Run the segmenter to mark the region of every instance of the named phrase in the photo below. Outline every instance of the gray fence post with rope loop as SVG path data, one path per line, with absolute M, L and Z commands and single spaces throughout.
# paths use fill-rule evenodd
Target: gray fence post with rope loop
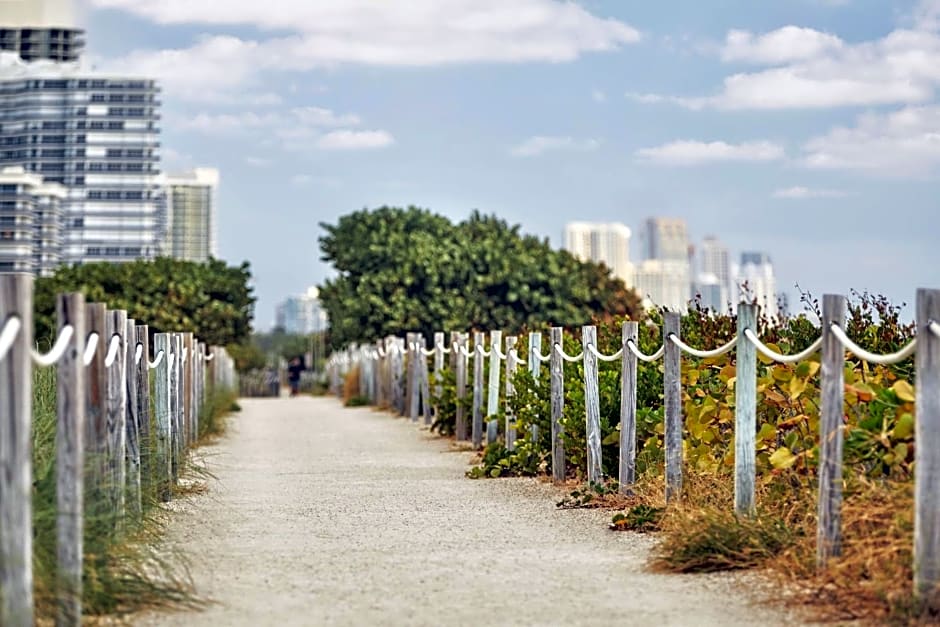
M 517 363 L 515 348 L 517 340 L 517 336 L 507 336 L 505 341 L 506 343 L 506 364 L 505 387 L 505 438 L 507 450 L 515 451 L 516 434 L 515 417 L 511 405 L 512 396 L 514 395 L 514 387 L 513 378 L 515 374 Z
M 630 343 L 636 344 L 638 337 L 638 324 L 634 321 L 625 321 L 622 326 L 622 353 L 620 431 L 618 480 L 620 493 L 628 493 L 635 482 L 636 431 L 637 357 L 629 347 Z
M 539 382 L 541 367 L 541 346 L 542 334 L 539 332 L 530 332 L 528 342 L 528 363 L 529 371 L 533 379 L 535 386 L 539 386 Z M 539 437 L 538 424 L 534 421 L 530 428 L 530 435 L 532 443 L 537 443 Z
M 735 388 L 735 512 L 739 515 L 753 515 L 755 511 L 755 482 L 757 375 L 757 365 L 756 348 L 746 337 L 746 330 L 756 333 L 756 305 L 740 303 L 738 307 L 737 322 Z
M 552 457 L 552 466 L 553 482 L 558 483 L 563 483 L 566 475 L 564 442 L 563 437 L 564 430 L 561 422 L 564 406 L 564 395 L 563 360 L 555 346 L 561 347 L 563 339 L 561 327 L 552 327 L 550 331 L 550 390 Z
M 490 352 L 487 397 L 487 445 L 496 440 L 497 425 L 492 424 L 496 419 L 499 407 L 499 383 L 501 366 L 500 353 L 500 348 L 502 341 L 502 332 L 498 330 L 490 331 Z
M 827 294 L 823 299 L 820 429 L 819 460 L 819 490 L 817 536 L 817 565 L 824 568 L 830 558 L 841 555 L 841 527 L 844 385 L 845 349 L 833 332 L 832 326 L 844 327 L 846 300 L 844 296 Z
M 484 334 L 481 332 L 474 332 L 473 347 L 473 394 L 472 417 L 472 445 L 475 450 L 479 450 L 482 446 L 483 378 L 483 362 Z
M 919 289 L 916 298 L 916 317 L 917 335 L 915 404 L 917 415 L 915 423 L 915 465 L 914 578 L 915 593 L 933 608 L 940 607 L 940 595 L 936 589 L 940 579 L 940 290 Z
M 597 335 L 596 326 L 582 326 L 582 339 L 585 407 L 587 458 L 587 475 L 589 483 L 599 483 L 603 477 L 600 425 L 599 391 L 598 386 L 598 358 L 591 348 L 597 349 Z
M 664 345 L 664 384 L 666 479 L 666 500 L 669 502 L 681 496 L 683 476 L 682 445 L 683 429 L 681 398 L 681 349 L 669 338 L 673 335 L 680 340 L 680 314 L 675 312 L 666 312 L 664 316 L 663 341 Z
M 456 334 L 457 345 L 453 355 L 456 366 L 456 399 L 457 403 L 456 412 L 455 436 L 459 443 L 468 439 L 467 416 L 465 401 L 467 390 L 467 381 L 468 359 L 467 354 L 468 334 L 460 332 Z

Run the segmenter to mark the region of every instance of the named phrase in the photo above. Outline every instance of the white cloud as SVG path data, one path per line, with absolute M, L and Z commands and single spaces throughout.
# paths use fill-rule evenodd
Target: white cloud
M 715 95 L 690 97 L 649 94 L 630 96 L 646 103 L 670 103 L 692 109 L 708 107 L 730 110 L 749 109 L 765 110 L 924 103 L 932 100 L 940 80 L 940 0 L 922 0 L 911 19 L 911 28 L 898 28 L 878 39 L 849 44 L 831 34 L 791 25 L 760 35 L 744 31 L 729 31 L 721 56 L 728 61 L 745 61 L 773 66 L 757 71 L 736 73 L 724 78 L 721 90 Z
M 774 64 L 815 58 L 822 54 L 841 49 L 844 45 L 841 39 L 833 35 L 808 28 L 803 28 L 790 25 L 762 35 L 756 36 L 750 32 L 741 30 L 731 30 L 727 34 L 724 46 L 721 51 L 721 58 L 725 61 L 739 61 L 762 64 Z
M 803 147 L 805 155 L 802 161 L 805 166 L 815 169 L 848 170 L 857 170 L 880 176 L 915 178 L 927 177 L 940 172 L 940 104 L 921 107 L 906 107 L 898 111 L 885 114 L 867 113 L 859 116 L 854 127 L 837 127 L 825 135 L 810 139 Z
M 341 130 L 334 130 L 320 137 L 317 141 L 317 147 L 326 150 L 349 150 L 372 149 L 388 147 L 394 143 L 393 135 L 383 130 L 365 131 Z
M 282 0 L 266 3 L 255 0 L 228 0 L 221 2 L 182 0 L 91 0 L 94 7 L 122 10 L 164 24 L 197 24 L 217 26 L 251 26 L 278 34 L 255 41 L 227 35 L 205 37 L 190 47 L 172 50 L 139 50 L 114 63 L 111 67 L 159 77 L 177 96 L 198 99 L 202 91 L 255 84 L 264 73 L 275 71 L 299 71 L 345 64 L 391 66 L 432 66 L 471 62 L 503 63 L 571 61 L 586 53 L 616 50 L 641 38 L 639 32 L 619 19 L 596 17 L 577 3 L 547 0 L 412 0 L 406 3 L 365 0 Z
M 593 100 L 597 103 L 607 103 L 607 97 L 606 93 L 602 90 L 598 89 L 593 89 L 591 95 Z
M 680 140 L 653 147 L 637 150 L 635 154 L 641 160 L 663 165 L 684 166 L 720 162 L 764 162 L 782 159 L 785 155 L 784 147 L 769 141 L 746 142 L 738 144 L 730 144 L 722 141 L 706 142 L 690 140 Z
M 793 186 L 793 187 L 777 189 L 773 193 L 773 198 L 788 199 L 792 199 L 796 200 L 801 199 L 828 198 L 842 198 L 850 195 L 842 190 L 813 188 L 809 188 L 802 186 Z
M 587 139 L 581 140 L 568 136 L 533 136 L 510 149 L 510 154 L 517 157 L 529 157 L 541 155 L 546 152 L 563 150 L 572 151 L 591 151 L 597 149 L 600 145 L 600 141 L 596 139 Z

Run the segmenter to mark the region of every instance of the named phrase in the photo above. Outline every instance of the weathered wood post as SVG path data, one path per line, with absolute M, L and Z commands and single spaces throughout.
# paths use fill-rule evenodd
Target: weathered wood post
M 940 324 L 940 290 L 918 289 L 916 300 L 916 325 L 917 329 L 915 406 L 917 413 L 915 424 L 915 463 L 914 575 L 915 593 L 933 608 L 940 606 L 937 589 L 940 578 L 940 338 L 930 328 L 931 322 Z
M 417 385 L 417 360 L 415 355 L 416 341 L 416 333 L 410 332 L 406 334 L 407 365 L 406 386 L 405 402 L 408 414 L 413 422 L 417 422 L 418 410 L 418 394 L 416 393 Z
M 444 362 L 444 354 L 443 349 L 445 334 L 442 332 L 436 332 L 434 335 L 434 372 L 435 386 L 434 391 L 435 397 L 439 399 L 442 394 L 442 390 Z M 439 406 L 435 404 L 434 409 L 434 415 L 435 419 L 440 416 Z
M 671 335 L 680 337 L 680 314 L 676 312 L 666 312 L 664 318 L 663 338 L 664 346 L 664 399 L 665 415 L 666 499 L 668 503 L 681 495 L 683 474 L 682 461 L 682 445 L 681 370 L 681 350 L 669 339 Z
M 182 356 L 181 352 L 182 344 L 180 335 L 172 332 L 169 337 L 171 359 L 168 385 L 169 389 L 170 411 L 169 417 L 170 421 L 170 445 L 169 449 L 172 473 L 170 487 L 174 485 L 179 476 L 180 468 L 181 437 L 180 428 L 181 424 L 180 407 L 180 377 Z
M 564 429 L 561 422 L 564 406 L 564 393 L 563 360 L 558 350 L 562 345 L 563 340 L 561 327 L 552 327 L 550 331 L 550 388 L 552 440 L 552 471 L 554 483 L 563 483 L 566 475 L 565 454 L 563 437 Z
M 6 356 L 0 360 L 0 471 L 0 625 L 15 627 L 33 626 L 32 513 L 31 425 L 32 421 L 32 370 L 31 353 L 33 330 L 32 295 L 34 279 L 30 274 L 0 274 L 0 331 L 12 318 L 17 318 L 21 325 Z
M 85 387 L 85 370 L 83 359 L 86 336 L 84 295 L 80 293 L 71 293 L 57 296 L 57 308 L 58 334 L 71 325 L 73 335 L 65 352 L 57 363 L 57 420 L 56 443 L 57 527 L 57 626 L 80 626 L 82 611 L 82 591 L 84 483 Z
M 539 332 L 530 332 L 528 340 L 528 367 L 535 385 L 539 385 L 541 365 L 541 358 L 540 360 L 542 334 Z M 539 435 L 538 426 L 534 421 L 530 428 L 531 441 L 537 444 Z
M 140 465 L 140 445 L 137 364 L 136 366 L 137 328 L 136 321 L 129 318 L 126 322 L 126 350 L 125 381 L 126 405 L 125 423 L 126 431 L 126 462 L 128 507 L 132 516 L 139 518 L 142 514 L 141 478 Z
M 86 385 L 85 460 L 87 473 L 84 487 L 90 496 L 88 502 L 100 511 L 103 506 L 106 487 L 108 433 L 107 428 L 107 372 L 105 368 L 105 361 L 110 339 L 107 333 L 107 319 L 106 306 L 101 303 L 86 303 L 85 318 L 88 333 L 96 333 L 94 348 L 86 346 L 86 350 L 94 350 L 90 361 L 86 365 L 85 379 Z M 96 511 L 96 516 L 102 512 Z
M 150 356 L 149 325 L 138 325 L 136 329 L 137 339 L 141 349 L 139 358 L 135 363 L 137 383 L 137 395 L 138 417 L 142 484 L 141 489 L 143 494 L 153 495 L 153 462 L 151 458 L 152 448 L 151 436 L 150 377 L 149 373 Z
M 587 474 L 589 483 L 601 483 L 603 476 L 598 379 L 598 360 L 591 348 L 597 348 L 597 335 L 595 326 L 582 326 L 582 342 L 584 373 L 584 389 L 587 449 Z
M 161 351 L 163 355 L 156 367 L 154 378 L 154 401 L 156 440 L 155 480 L 158 487 L 158 492 L 162 501 L 167 502 L 170 498 L 169 486 L 172 482 L 173 471 L 172 452 L 172 422 L 171 375 L 173 367 L 173 360 L 170 333 L 157 333 L 154 337 L 154 348 L 158 359 Z
M 753 304 L 742 303 L 738 304 L 737 322 L 735 390 L 735 514 L 749 516 L 755 513 L 755 470 L 756 438 L 757 364 L 756 347 L 744 336 L 747 330 L 757 333 L 757 306 Z
M 392 374 L 393 380 L 393 387 L 395 398 L 395 407 L 400 416 L 404 416 L 406 409 L 406 395 L 403 386 L 406 378 L 404 364 L 404 339 L 396 337 L 393 339 L 394 351 L 393 370 Z
M 832 325 L 844 326 L 846 299 L 840 295 L 823 295 L 821 387 L 819 466 L 819 491 L 817 537 L 817 567 L 826 567 L 829 558 L 841 555 L 841 517 L 844 397 L 844 371 L 845 349 L 831 330 Z
M 513 379 L 517 366 L 517 359 L 515 349 L 517 338 L 516 336 L 506 336 L 506 343 L 505 409 L 505 440 L 507 449 L 511 451 L 515 450 L 516 435 L 515 416 L 511 404 L 512 398 L 514 395 L 514 388 Z
M 634 321 L 625 321 L 622 326 L 622 337 L 621 390 L 619 460 L 618 475 L 620 492 L 625 494 L 629 492 L 635 481 L 636 441 L 636 413 L 637 357 L 630 348 L 630 344 L 637 345 L 638 339 L 638 324 Z
M 482 431 L 483 373 L 483 356 L 480 351 L 484 348 L 484 334 L 481 332 L 474 332 L 473 349 L 473 377 L 472 434 L 472 445 L 474 449 L 479 450 L 482 446 Z
M 487 397 L 487 445 L 494 441 L 497 433 L 497 426 L 489 424 L 495 422 L 499 407 L 499 384 L 501 365 L 501 361 L 499 355 L 502 342 L 502 332 L 498 330 L 490 332 L 490 352 Z
M 467 421 L 466 410 L 464 405 L 467 391 L 467 374 L 468 358 L 463 351 L 466 350 L 468 342 L 468 335 L 465 333 L 456 333 L 456 345 L 453 349 L 456 367 L 456 416 L 455 437 L 458 442 L 466 441 L 468 437 Z
M 193 429 L 194 419 L 193 384 L 193 366 L 195 362 L 194 340 L 192 332 L 186 332 L 182 334 L 183 340 L 183 357 L 182 390 L 184 426 L 184 450 L 188 450 L 194 441 L 194 433 Z
M 110 503 L 115 517 L 115 525 L 122 530 L 126 508 L 125 504 L 126 474 L 126 431 L 127 393 L 125 375 L 127 346 L 126 342 L 127 314 L 124 310 L 108 311 L 107 328 L 107 336 L 109 345 L 116 337 L 118 350 L 111 365 L 106 364 L 108 381 L 107 388 L 107 424 L 109 448 L 108 453 L 108 471 L 110 487 Z
M 424 424 L 429 427 L 432 423 L 432 415 L 430 394 L 429 371 L 427 356 L 422 351 L 427 350 L 425 337 L 421 333 L 419 336 L 419 350 L 421 381 L 422 410 L 424 418 Z

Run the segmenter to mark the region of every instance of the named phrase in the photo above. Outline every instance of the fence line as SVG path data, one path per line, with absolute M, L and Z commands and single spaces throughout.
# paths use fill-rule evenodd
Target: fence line
M 123 528 L 125 517 L 138 518 L 142 512 L 141 493 L 160 481 L 163 499 L 169 499 L 169 488 L 178 475 L 180 457 L 198 436 L 200 410 L 209 388 L 235 388 L 234 363 L 223 347 L 207 348 L 190 334 L 157 333 L 154 340 L 155 358 L 150 362 L 149 328 L 127 317 L 126 311 L 108 311 L 103 303 L 86 303 L 80 292 L 56 296 L 57 337 L 49 354 L 38 354 L 33 347 L 33 277 L 25 274 L 0 274 L 0 445 L 0 625 L 15 627 L 34 624 L 32 554 L 32 434 L 33 367 L 56 366 L 56 549 L 57 625 L 78 625 L 81 621 L 84 507 L 104 508 L 114 514 L 118 533 Z M 149 460 L 141 443 L 149 440 L 152 419 L 157 433 L 157 459 Z M 188 360 L 181 344 L 182 335 L 187 335 Z M 150 372 L 154 372 L 155 392 L 150 394 Z M 151 399 L 156 406 L 153 415 L 150 410 Z
M 820 337 L 802 352 L 785 356 L 762 342 L 757 335 L 757 307 L 743 302 L 738 307 L 736 336 L 711 351 L 694 348 L 681 340 L 678 313 L 665 313 L 661 347 L 650 356 L 639 349 L 637 322 L 623 323 L 621 348 L 610 356 L 598 352 L 595 326 L 584 326 L 581 331 L 582 353 L 570 356 L 563 350 L 563 328 L 551 327 L 548 355 L 541 355 L 541 333 L 530 334 L 527 361 L 519 358 L 512 343 L 507 342 L 505 354 L 500 351 L 502 331 L 490 330 L 490 349 L 486 351 L 483 332 L 474 331 L 472 352 L 452 342 L 454 351 L 473 359 L 473 383 L 471 392 L 457 385 L 457 407 L 472 393 L 472 444 L 476 450 L 482 448 L 483 359 L 489 357 L 489 383 L 485 397 L 489 442 L 495 440 L 495 419 L 499 405 L 500 362 L 507 361 L 506 398 L 514 393 L 509 374 L 517 364 L 527 364 L 535 377 L 540 362 L 549 361 L 553 478 L 557 483 L 565 480 L 565 455 L 561 421 L 564 399 L 564 362 L 584 362 L 587 476 L 590 481 L 602 481 L 597 379 L 598 361 L 621 361 L 621 431 L 618 475 L 622 491 L 628 491 L 636 479 L 636 392 L 638 364 L 663 361 L 664 375 L 666 495 L 668 503 L 681 495 L 683 470 L 682 450 L 683 432 L 681 373 L 682 353 L 707 360 L 733 351 L 736 359 L 734 453 L 735 514 L 752 517 L 756 510 L 757 353 L 779 363 L 797 363 L 821 351 L 821 408 L 819 441 L 817 563 L 821 568 L 841 553 L 841 510 L 842 496 L 844 369 L 846 351 L 869 363 L 892 364 L 914 356 L 916 371 L 914 572 L 915 591 L 935 603 L 940 582 L 940 290 L 918 289 L 916 300 L 916 338 L 896 353 L 879 355 L 866 351 L 850 340 L 844 332 L 846 298 L 838 295 L 824 295 Z M 334 378 L 368 357 L 348 350 L 334 354 L 328 366 Z M 385 342 L 389 355 L 413 363 L 427 359 L 411 343 Z M 506 446 L 515 444 L 515 420 L 506 409 Z M 392 374 L 385 383 L 392 390 L 400 388 L 402 382 Z

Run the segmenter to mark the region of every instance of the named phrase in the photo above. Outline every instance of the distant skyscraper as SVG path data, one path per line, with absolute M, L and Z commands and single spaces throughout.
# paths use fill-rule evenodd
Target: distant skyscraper
M 633 287 L 634 271 L 629 254 L 631 232 L 628 227 L 620 223 L 598 223 L 574 222 L 566 225 L 564 235 L 564 248 L 580 260 L 604 263 L 611 271 L 614 276 L 623 280 L 627 287 Z
M 159 107 L 158 88 L 153 80 L 82 73 L 77 65 L 39 61 L 29 64 L 17 59 L 0 59 L 0 166 L 22 166 L 26 171 L 42 176 L 45 181 L 61 183 L 69 189 L 64 203 L 62 262 L 121 261 L 154 257 L 160 253 L 166 224 L 159 182 L 158 132 Z
M 289 297 L 276 307 L 275 326 L 287 333 L 304 335 L 328 330 L 328 319 L 326 313 L 320 306 L 318 289 L 310 286 L 304 295 L 297 297 Z
M 70 0 L 0 0 L 0 51 L 15 53 L 25 61 L 46 60 L 66 62 L 77 61 L 84 47 L 83 31 L 75 27 L 74 19 Z
M 166 184 L 167 218 L 167 241 L 164 253 L 176 259 L 203 262 L 217 255 L 216 244 L 216 197 L 219 180 L 218 170 L 210 168 L 197 168 L 191 172 L 167 177 Z
M 31 174 L 19 167 L 0 168 L 0 272 L 25 272 L 43 276 L 51 274 L 56 266 L 60 263 L 62 238 L 61 229 L 61 204 L 66 196 L 66 187 L 53 183 L 46 183 L 37 175 Z
M 681 261 L 688 262 L 689 250 L 689 241 L 686 223 L 683 219 L 663 218 L 648 218 L 644 225 L 644 250 L 646 259 Z
M 635 288 L 647 307 L 665 307 L 671 311 L 686 312 L 690 298 L 690 286 L 689 265 L 687 261 L 671 260 L 648 259 L 640 262 L 635 275 Z
M 695 290 L 702 298 L 702 305 L 722 314 L 727 310 L 729 305 L 732 285 L 732 278 L 729 251 L 727 247 L 714 236 L 708 236 L 703 239 L 700 257 L 700 269 L 696 282 Z
M 773 266 L 769 256 L 765 253 L 759 252 L 744 252 L 741 256 L 741 263 L 735 278 L 737 292 L 733 302 L 756 302 L 761 309 L 761 313 L 774 317 L 778 312 L 776 296 L 776 284 Z

